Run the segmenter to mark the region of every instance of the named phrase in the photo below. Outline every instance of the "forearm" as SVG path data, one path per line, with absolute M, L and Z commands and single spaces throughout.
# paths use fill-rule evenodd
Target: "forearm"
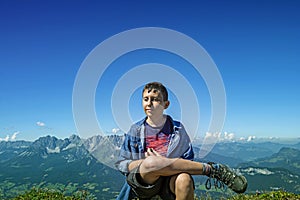
M 173 175 L 184 172 L 193 175 L 199 175 L 203 174 L 203 164 L 198 162 L 183 159 L 179 158 L 171 158 L 159 157 L 151 156 L 146 159 L 142 164 L 140 169 L 141 173 L 150 173 L 161 176 L 168 176 Z
M 128 168 L 129 172 L 130 171 L 135 168 L 139 166 L 142 162 L 144 159 L 139 159 L 141 160 L 135 160 L 129 163 Z

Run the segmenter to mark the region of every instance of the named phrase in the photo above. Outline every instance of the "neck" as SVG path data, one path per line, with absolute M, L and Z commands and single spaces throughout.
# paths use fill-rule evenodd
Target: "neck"
M 150 126 L 155 127 L 160 127 L 164 125 L 166 121 L 166 118 L 168 118 L 164 115 L 162 115 L 162 116 L 158 118 L 156 117 L 157 118 L 152 118 L 148 116 L 146 121 Z

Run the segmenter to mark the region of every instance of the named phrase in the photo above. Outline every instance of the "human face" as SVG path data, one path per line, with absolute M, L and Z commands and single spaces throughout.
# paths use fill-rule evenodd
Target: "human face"
M 162 116 L 163 114 L 164 109 L 168 106 L 168 101 L 163 101 L 163 99 L 162 94 L 158 91 L 153 89 L 149 92 L 150 91 L 146 89 L 143 93 L 143 96 L 142 103 L 145 114 L 149 117 L 156 117 L 158 118 Z

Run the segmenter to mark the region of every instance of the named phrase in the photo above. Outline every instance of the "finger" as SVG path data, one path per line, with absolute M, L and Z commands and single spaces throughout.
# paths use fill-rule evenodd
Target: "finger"
M 148 154 L 152 154 L 153 150 L 152 148 L 148 148 L 147 151 Z
M 153 154 L 156 156 L 161 156 L 158 152 L 153 149 L 152 150 Z
M 149 147 L 145 153 L 145 157 L 148 157 L 152 155 L 153 154 L 150 149 Z
M 150 156 L 156 156 L 153 151 L 155 151 L 151 148 L 148 148 L 147 151 L 147 155 Z

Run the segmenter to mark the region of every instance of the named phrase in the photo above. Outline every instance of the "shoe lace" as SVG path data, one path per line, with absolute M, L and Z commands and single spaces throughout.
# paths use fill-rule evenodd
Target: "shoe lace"
M 222 189 L 226 190 L 227 189 L 226 185 L 228 185 L 230 187 L 232 181 L 231 181 L 234 177 L 234 175 L 228 170 L 227 170 L 219 165 L 217 169 L 212 169 L 215 171 L 211 173 L 205 183 L 205 186 L 207 190 L 210 190 L 212 186 L 212 182 L 215 189 Z M 211 164 L 213 164 L 212 162 Z
M 205 183 L 205 186 L 207 190 L 210 190 L 212 186 L 212 181 L 213 183 L 213 187 L 214 185 L 215 189 L 225 189 L 226 191 L 226 187 L 225 187 L 226 185 L 221 181 L 216 178 L 214 178 L 210 176 L 209 176 Z

